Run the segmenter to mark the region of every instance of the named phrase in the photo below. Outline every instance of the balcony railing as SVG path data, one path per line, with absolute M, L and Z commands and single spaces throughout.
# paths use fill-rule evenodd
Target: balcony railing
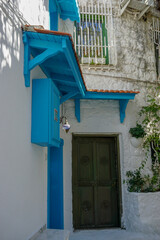
M 138 20 L 142 18 L 147 12 L 151 12 L 151 14 L 157 16 L 155 15 L 159 14 L 158 12 L 157 14 L 158 10 L 157 11 L 156 13 L 157 6 L 157 4 L 158 0 L 120 0 L 120 15 L 122 15 L 125 11 L 126 9 L 130 9 L 130 10 L 132 9 L 133 11 L 137 11 L 136 15 Z M 154 9 L 155 11 L 153 11 Z
M 153 38 L 154 44 L 155 44 L 160 47 L 160 20 L 157 18 L 153 18 L 153 22 L 152 27 Z

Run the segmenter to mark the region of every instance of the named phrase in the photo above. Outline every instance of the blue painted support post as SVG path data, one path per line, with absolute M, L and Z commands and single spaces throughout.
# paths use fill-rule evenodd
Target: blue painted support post
M 64 229 L 64 223 L 63 204 L 63 141 L 61 138 L 61 143 L 59 148 L 53 147 L 52 146 L 49 150 L 48 163 L 48 211 L 48 220 L 47 227 L 51 229 Z
M 78 123 L 79 122 L 81 121 L 80 116 L 80 99 L 75 99 L 75 115 L 77 119 Z
M 50 12 L 50 30 L 57 31 L 58 31 L 58 12 Z
M 123 100 L 119 100 L 120 114 L 120 122 L 123 123 L 125 118 L 125 112 L 127 105 L 129 101 L 130 100 L 127 99 Z
M 50 20 L 50 30 L 57 31 L 58 31 L 58 15 L 59 11 L 61 13 L 57 0 L 49 0 L 49 4 Z
M 27 35 L 24 33 L 23 35 L 24 51 L 24 71 L 25 85 L 26 87 L 30 87 L 30 73 L 29 69 L 30 53 L 30 49 L 29 47 Z

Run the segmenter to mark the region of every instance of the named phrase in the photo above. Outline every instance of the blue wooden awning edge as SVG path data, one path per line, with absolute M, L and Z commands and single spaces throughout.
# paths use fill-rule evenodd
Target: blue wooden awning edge
M 129 102 L 129 100 L 133 100 L 136 97 L 134 96 L 138 93 L 112 93 L 106 92 L 108 93 L 96 92 L 86 92 L 86 95 L 83 97 L 78 96 L 74 97 L 75 105 L 75 116 L 78 122 L 82 121 L 81 120 L 80 107 L 80 100 L 82 99 L 99 100 L 118 100 L 119 102 L 119 107 L 120 119 L 120 123 L 123 123 L 125 119 L 126 115 L 126 109 Z

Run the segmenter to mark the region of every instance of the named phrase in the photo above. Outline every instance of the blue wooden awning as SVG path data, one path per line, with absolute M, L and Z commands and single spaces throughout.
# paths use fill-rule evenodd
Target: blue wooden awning
M 28 87 L 30 86 L 30 72 L 35 66 L 40 66 L 42 70 L 48 78 L 54 79 L 54 83 L 60 92 L 61 99 L 61 103 L 74 96 L 78 94 L 84 97 L 86 90 L 83 78 L 74 48 L 72 40 L 71 35 L 67 34 L 40 29 L 36 29 L 35 32 L 31 31 L 27 31 L 23 32 L 24 52 L 24 68 L 25 86 Z M 31 54 L 33 58 L 31 60 Z
M 59 14 L 61 19 L 65 20 L 69 18 L 71 21 L 75 21 L 79 22 L 80 20 L 80 15 L 79 8 L 77 0 L 50 0 L 50 7 L 49 5 L 50 12 L 54 12 L 58 11 Z
M 119 100 L 120 118 L 120 122 L 123 123 L 125 116 L 125 111 L 128 103 L 130 99 L 134 99 L 138 92 L 134 91 L 123 91 L 93 90 L 88 90 L 86 87 L 76 53 L 74 49 L 74 45 L 70 34 L 52 31 L 41 29 L 36 29 L 33 27 L 27 27 L 25 28 L 29 30 L 23 31 L 24 53 L 24 70 L 25 86 L 28 87 L 30 86 L 30 72 L 34 67 L 39 66 L 45 74 L 47 78 L 51 79 L 54 83 L 59 91 L 60 95 L 60 105 L 64 102 L 69 99 L 75 99 L 75 116 L 80 123 L 80 99 L 113 100 Z M 31 60 L 31 54 L 33 58 Z
M 77 119 L 78 122 L 80 122 L 80 99 L 99 100 L 118 100 L 119 102 L 120 118 L 120 122 L 123 123 L 126 115 L 126 110 L 129 100 L 133 100 L 134 99 L 136 94 L 140 92 L 136 91 L 126 91 L 110 90 L 112 91 L 104 90 L 88 90 L 84 96 L 78 96 L 78 95 L 74 97 L 75 101 L 75 115 Z

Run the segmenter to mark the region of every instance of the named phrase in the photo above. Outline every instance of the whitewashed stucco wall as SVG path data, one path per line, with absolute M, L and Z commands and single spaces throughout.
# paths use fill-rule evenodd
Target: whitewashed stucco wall
M 9 17 L 0 9 L 0 110 L 1 114 L 0 121 L 0 205 L 0 240 L 17 240 L 28 239 L 47 223 L 47 168 L 46 149 L 35 145 L 31 144 L 31 97 L 32 87 L 26 88 L 24 84 L 23 69 L 23 45 L 21 27 L 14 14 Z M 21 10 L 24 14 L 25 19 L 31 24 L 40 24 L 45 26 L 49 26 L 49 20 L 47 12 L 47 1 L 32 0 L 24 1 L 15 1 L 14 2 Z M 38 68 L 31 73 L 31 78 L 43 76 Z
M 118 135 L 119 141 L 121 177 L 121 184 L 126 177 L 126 171 L 135 169 L 139 166 L 141 161 L 144 157 L 144 153 L 142 152 L 141 148 L 136 149 L 131 145 L 130 140 L 129 129 L 135 125 L 138 115 L 137 115 L 139 108 L 144 101 L 141 94 L 137 95 L 135 99 L 130 101 L 127 107 L 126 114 L 126 118 L 123 124 L 120 123 L 119 106 L 119 102 L 115 100 L 81 100 L 81 121 L 82 122 L 78 123 L 75 117 L 74 101 L 70 100 L 64 104 L 64 114 L 67 118 L 71 127 L 70 131 L 66 134 L 62 129 L 61 132 L 61 136 L 64 140 L 64 204 L 64 212 L 65 228 L 73 231 L 72 200 L 72 133 L 85 134 L 100 134 L 106 136 L 110 134 L 114 134 Z M 127 229 L 131 229 L 129 225 L 126 225 L 127 218 L 130 207 L 130 203 L 126 193 L 126 185 L 122 184 L 121 186 L 122 196 L 122 212 L 121 221 L 122 227 L 127 227 Z M 146 170 L 149 174 L 151 165 L 150 159 L 146 166 Z M 131 216 L 134 212 L 129 214 L 131 218 Z M 142 88 L 143 92 L 146 88 Z

